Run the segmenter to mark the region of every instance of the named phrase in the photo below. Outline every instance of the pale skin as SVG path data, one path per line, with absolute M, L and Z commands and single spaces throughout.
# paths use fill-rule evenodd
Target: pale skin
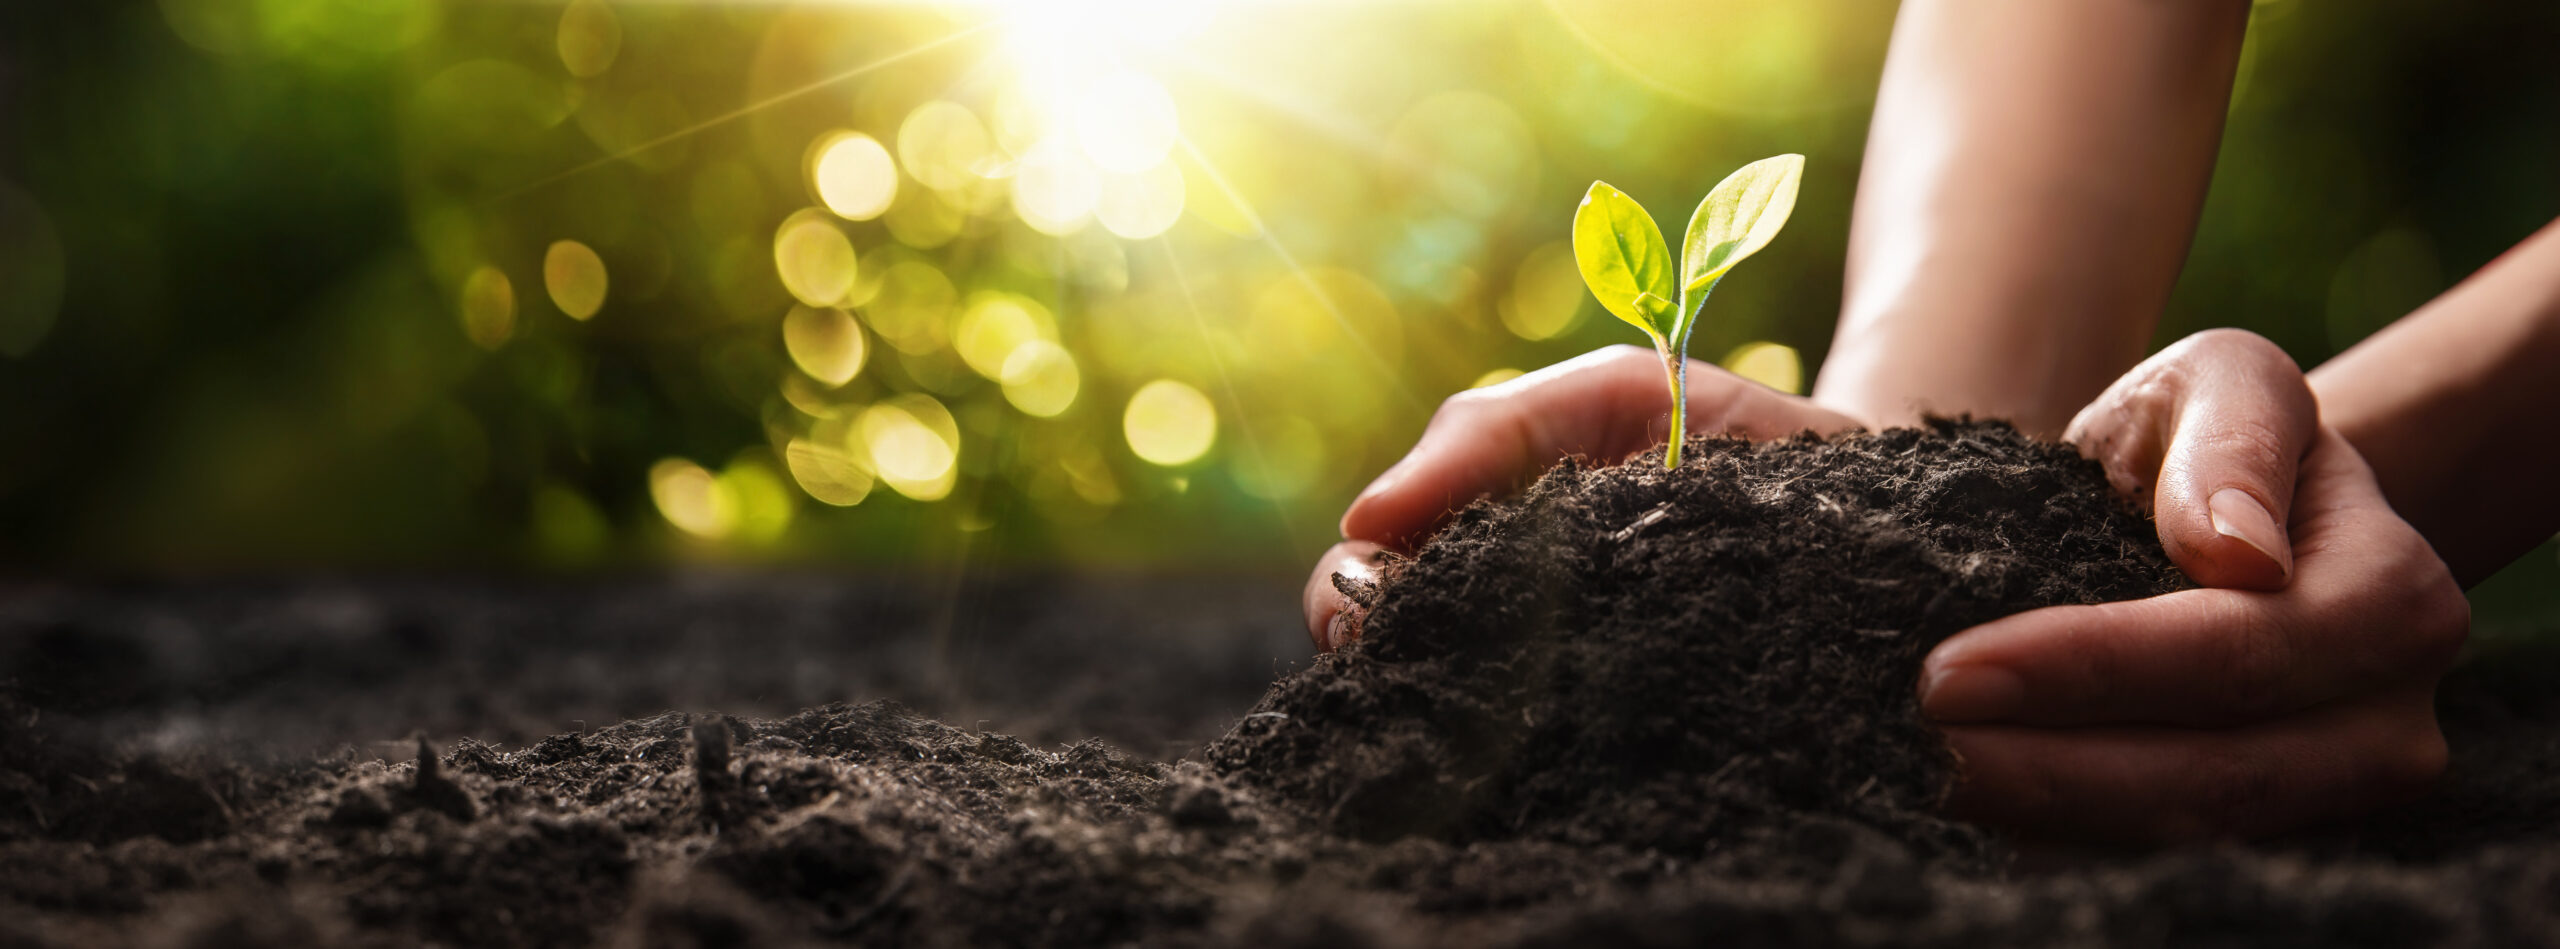
M 1783 395 L 1692 362 L 1687 429 L 1757 438 L 1909 423 L 1925 411 L 2009 417 L 2034 434 L 2067 437 L 2105 465 L 2114 487 L 2153 510 L 2164 549 L 2203 589 L 2134 602 L 2032 611 L 1959 633 L 1929 655 L 1916 691 L 1964 764 L 1951 811 L 2043 837 L 2144 843 L 2272 833 L 2422 795 L 2447 760 L 2431 699 L 2469 629 L 2460 584 L 2475 582 L 2560 529 L 2560 440 L 2548 436 L 2547 407 L 2560 404 L 2560 227 L 2548 226 L 2438 299 L 2305 376 L 2279 348 L 2241 330 L 2199 333 L 2137 364 L 2193 235 L 2246 20 L 2245 2 L 1910 0 L 1900 11 L 1857 197 L 1841 326 L 1812 397 Z M 1306 588 L 1306 619 L 1320 649 L 1340 646 L 1349 628 L 1332 574 L 1364 575 L 1379 549 L 1411 550 L 1468 500 L 1509 492 L 1564 455 L 1613 460 L 1659 443 L 1668 428 L 1660 365 L 1648 349 L 1608 348 L 1445 403 L 1411 453 L 1356 498 Z

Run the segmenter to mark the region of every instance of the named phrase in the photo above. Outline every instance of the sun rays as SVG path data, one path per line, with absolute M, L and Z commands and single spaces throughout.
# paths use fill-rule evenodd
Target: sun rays
M 994 28 L 998 24 L 991 22 L 961 29 L 941 37 L 775 94 L 713 117 L 686 126 L 517 187 L 499 196 L 504 199 L 530 192 L 592 170 L 617 163 L 806 96 L 832 88 L 949 47 Z
M 667 457 L 658 470 L 707 473 L 684 483 L 721 485 L 730 471 L 773 470 L 827 510 L 907 502 L 937 506 L 965 534 L 1025 510 L 1046 514 L 1210 490 L 1269 510 L 1277 539 L 1308 555 L 1305 500 L 1346 489 L 1379 457 L 1354 438 L 1428 413 L 1413 363 L 1463 382 L 1482 371 L 1412 342 L 1427 304 L 1381 286 L 1385 273 L 1359 247 L 1328 240 L 1318 206 L 1271 207 L 1302 145 L 1337 167 L 1413 181 L 1434 173 L 1369 113 L 1270 79 L 1268 63 L 1236 65 L 1191 42 L 1215 9 L 1141 0 L 1023 3 L 847 4 L 842 15 L 808 7 L 775 13 L 750 75 L 773 92 L 658 134 L 595 138 L 601 153 L 500 193 L 502 203 L 626 162 L 642 171 L 597 193 L 690 193 L 695 219 L 726 226 L 694 244 L 726 257 L 705 262 L 720 280 L 780 279 L 778 339 L 791 347 L 764 418 L 770 453 L 747 449 L 727 465 Z M 564 59 L 599 108 L 645 92 L 598 78 L 647 67 L 647 45 L 619 46 L 594 12 L 562 19 Z M 823 65 L 880 10 L 922 25 L 911 44 L 829 73 Z M 987 294 L 1008 295 L 1044 312 L 1039 333 L 962 339 Z M 615 300 L 649 268 L 608 236 L 586 239 L 617 270 Z M 805 197 L 774 188 L 784 146 L 797 138 Z M 685 534 L 706 534 L 705 503 L 669 509 Z M 550 216 L 566 197 L 493 213 Z M 754 308 L 726 318 L 746 325 L 770 321 Z M 770 295 L 731 289 L 715 305 Z M 608 328 L 616 317 L 586 306 L 589 321 Z

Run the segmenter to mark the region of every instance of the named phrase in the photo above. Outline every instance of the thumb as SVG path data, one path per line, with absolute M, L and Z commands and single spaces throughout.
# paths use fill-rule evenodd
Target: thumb
M 2292 577 L 2294 560 L 2287 528 L 2299 464 L 2317 436 L 2317 405 L 2297 366 L 2280 348 L 2253 333 L 2218 329 L 2190 337 L 2136 368 L 2074 421 L 2072 429 L 2085 451 L 2094 444 L 2116 487 L 2151 503 L 2159 537 L 2170 558 L 2196 582 L 2212 588 L 2281 590 Z

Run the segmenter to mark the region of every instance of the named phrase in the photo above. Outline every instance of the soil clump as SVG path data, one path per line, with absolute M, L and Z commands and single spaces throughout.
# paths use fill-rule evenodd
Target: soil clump
M 1457 842 L 1527 838 L 1646 847 L 1688 859 L 1724 851 L 1749 837 L 1792 832 L 1809 820 L 1845 819 L 1890 835 L 1925 856 L 1981 863 L 1987 840 L 1931 813 L 1953 782 L 1954 763 L 1912 700 L 1921 657 L 1953 632 L 2028 608 L 2148 597 L 2185 586 L 2144 519 L 2104 490 L 2103 474 L 2063 445 L 2028 441 L 2006 425 L 1940 422 L 1932 428 L 1764 444 L 1698 439 L 1691 464 L 1665 470 L 1658 452 L 1618 466 L 1560 465 L 1514 503 L 1472 505 L 1412 560 L 1393 565 L 1375 589 L 1345 589 L 1372 604 L 1357 648 L 1281 683 L 1208 757 L 1222 772 L 1264 783 L 1285 799 L 1321 803 L 1330 829 L 1369 841 L 1419 834 Z

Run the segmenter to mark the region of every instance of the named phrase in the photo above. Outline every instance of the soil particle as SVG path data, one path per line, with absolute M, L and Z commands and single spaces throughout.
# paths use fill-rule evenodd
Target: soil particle
M 1763 444 L 1700 440 L 1683 467 L 1563 465 L 1513 504 L 1481 504 L 1361 596 L 1373 605 L 1359 644 L 1282 678 L 1226 734 L 1182 760 L 1161 762 L 1092 740 L 1038 743 L 930 720 L 891 702 L 828 703 L 783 717 L 659 714 L 504 747 L 468 738 L 278 756 L 112 739 L 99 721 L 155 718 L 177 683 L 89 696 L 0 686 L 0 945 L 934 946 L 1257 945 L 1312 947 L 1807 944 L 1862 946 L 2554 945 L 2560 926 L 2560 649 L 2519 649 L 2472 664 L 2447 682 L 2443 711 L 2457 763 L 2443 791 L 2414 807 L 2255 846 L 2016 863 L 1996 835 L 1932 815 L 1953 764 L 1913 708 L 1911 676 L 1929 645 L 1975 622 L 2037 606 L 2147 595 L 2179 586 L 2144 521 L 2114 500 L 2086 461 L 1993 424 L 1940 422 L 1928 429 Z M 87 683 L 114 677 L 65 662 L 124 653 L 36 635 L 0 650 Z M 1116 706 L 1179 709 L 1197 677 L 1158 675 Z M 1063 668 L 1034 648 L 1018 682 Z M 377 610 L 360 597 L 320 612 L 363 618 Z M 884 639 L 871 646 L 887 662 L 912 647 Z M 1087 662 L 1136 661 L 1126 649 L 1096 651 Z

